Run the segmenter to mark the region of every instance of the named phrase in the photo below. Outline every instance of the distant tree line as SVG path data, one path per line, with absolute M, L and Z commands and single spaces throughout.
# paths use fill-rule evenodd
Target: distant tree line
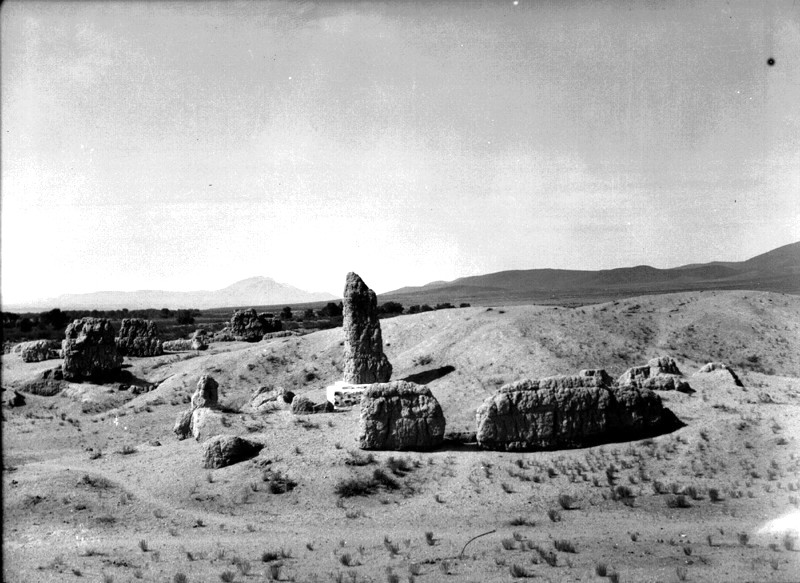
M 139 318 L 156 321 L 163 339 L 180 338 L 192 331 L 196 324 L 212 330 L 224 327 L 230 319 L 230 313 L 216 310 L 203 312 L 197 309 L 162 309 L 76 310 L 63 311 L 56 308 L 40 313 L 23 313 L 1 312 L 4 342 L 17 342 L 33 339 L 63 339 L 64 330 L 73 320 L 84 317 L 100 317 L 110 319 L 117 327 L 123 318 Z M 343 302 L 329 302 L 320 309 L 307 308 L 303 310 L 294 310 L 289 306 L 284 307 L 276 316 L 282 321 L 284 329 L 306 328 L 311 329 L 323 329 L 341 326 L 343 317 Z M 456 307 L 449 302 L 439 303 L 432 307 L 428 304 L 412 305 L 406 309 L 400 302 L 388 301 L 378 305 L 379 318 L 385 318 L 451 308 Z M 469 307 L 469 303 L 461 303 L 459 307 Z

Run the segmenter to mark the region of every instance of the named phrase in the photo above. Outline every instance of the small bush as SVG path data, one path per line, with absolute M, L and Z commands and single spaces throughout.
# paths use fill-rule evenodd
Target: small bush
M 614 583 L 619 583 L 620 577 L 619 573 L 615 571 L 608 573 L 609 582 Z
M 262 552 L 261 558 L 262 562 L 271 562 L 291 557 L 291 553 L 284 549 L 277 551 L 266 551 Z M 313 547 L 308 550 L 313 550 Z
M 359 452 L 350 450 L 348 453 L 350 457 L 345 460 L 345 465 L 356 466 L 363 466 L 372 464 L 376 462 L 375 456 L 371 454 L 364 455 Z
M 335 487 L 335 492 L 339 497 L 344 498 L 358 496 L 367 496 L 372 495 L 377 489 L 378 485 L 373 478 L 360 477 L 347 479 L 340 481 Z
M 395 543 L 392 543 L 390 539 L 385 535 L 383 542 L 384 546 L 390 554 L 392 556 L 398 555 L 399 550 L 399 545 Z
M 534 547 L 534 548 L 542 559 L 550 566 L 553 567 L 557 566 L 558 561 L 557 556 L 554 552 L 546 550 L 539 546 Z
M 608 568 L 606 563 L 602 562 L 599 562 L 595 567 L 595 572 L 598 576 L 602 577 L 606 577 L 608 572 Z
M 133 446 L 125 444 L 118 452 L 119 454 L 124 455 L 129 455 L 135 453 L 137 451 Z
M 560 494 L 558 501 L 561 507 L 565 510 L 570 510 L 579 508 L 578 500 L 574 497 L 570 495 L 564 494 Z
M 141 539 L 138 544 L 139 548 L 144 552 L 146 552 L 149 550 L 147 541 L 145 539 Z
M 425 532 L 425 537 L 427 545 L 431 546 L 435 545 L 437 541 L 434 537 L 434 535 L 432 531 L 429 531 Z
M 223 582 L 227 583 L 231 583 L 234 581 L 235 577 L 235 572 L 231 571 L 225 571 L 220 574 L 220 578 Z
M 667 498 L 667 506 L 670 508 L 687 508 L 691 507 L 691 505 L 684 494 L 680 494 L 676 496 L 671 495 Z
M 794 551 L 796 546 L 797 536 L 793 533 L 789 533 L 787 532 L 784 536 L 782 541 L 784 548 L 788 551 Z
M 564 539 L 555 539 L 554 542 L 554 546 L 558 551 L 570 553 L 577 553 L 575 546 L 572 542 Z
M 509 567 L 509 572 L 512 578 L 524 578 L 533 577 L 533 575 L 528 572 L 525 568 L 515 563 Z
M 686 581 L 688 573 L 686 567 L 684 566 L 678 566 L 676 569 L 676 574 L 680 582 L 681 581 Z
M 737 534 L 738 541 L 741 546 L 747 546 L 749 542 L 749 535 L 746 533 L 742 532 Z
M 516 541 L 512 538 L 505 538 L 501 540 L 501 544 L 504 549 L 509 551 L 512 550 L 516 549 Z
M 268 579 L 277 581 L 281 579 L 281 571 L 284 564 L 277 562 L 269 565 L 267 572 Z
M 232 559 L 232 562 L 243 576 L 247 576 L 250 572 L 252 567 L 250 562 L 238 556 L 237 556 Z
M 514 526 L 535 526 L 535 522 L 520 516 L 514 518 L 509 521 L 509 525 Z
M 718 502 L 722 500 L 722 498 L 719 489 L 715 488 L 710 488 L 709 487 L 708 492 L 709 497 L 712 502 Z
M 356 564 L 352 557 L 350 553 L 344 553 L 339 556 L 339 561 L 343 566 L 348 567 L 355 566 Z
M 373 473 L 373 479 L 376 483 L 385 488 L 389 490 L 396 490 L 400 488 L 399 482 L 393 478 L 382 469 L 380 468 L 376 468 Z
M 549 519 L 553 522 L 560 522 L 562 518 L 561 514 L 558 510 L 554 509 L 550 509 L 549 511 L 548 509 L 548 515 Z
M 413 468 L 407 459 L 403 458 L 399 458 L 389 457 L 386 462 L 386 465 L 395 475 L 403 477 L 406 473 L 411 472 Z

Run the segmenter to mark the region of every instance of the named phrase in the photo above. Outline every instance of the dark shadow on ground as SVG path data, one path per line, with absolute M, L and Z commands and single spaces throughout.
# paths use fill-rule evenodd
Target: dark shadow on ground
M 433 381 L 443 377 L 452 372 L 455 371 L 455 367 L 450 365 L 445 366 L 413 374 L 406 377 L 400 380 L 411 382 L 422 385 L 425 385 Z

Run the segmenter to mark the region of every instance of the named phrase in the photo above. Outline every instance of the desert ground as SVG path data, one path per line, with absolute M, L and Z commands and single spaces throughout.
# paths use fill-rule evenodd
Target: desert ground
M 458 437 L 432 452 L 360 451 L 355 441 L 359 409 L 296 417 L 280 399 L 257 410 L 250 405 L 255 392 L 286 389 L 322 402 L 325 386 L 342 378 L 342 328 L 253 343 L 213 343 L 208 350 L 124 360 L 130 384 L 155 387 L 138 395 L 115 384 L 72 384 L 56 396 L 25 395 L 25 405 L 3 409 L 3 580 L 9 582 L 104 581 L 214 582 L 219 581 L 505 581 L 527 577 L 545 581 L 630 582 L 717 581 L 800 581 L 800 296 L 748 291 L 706 291 L 641 297 L 575 308 L 547 306 L 471 307 L 383 319 L 384 350 L 394 366 L 393 379 L 411 378 L 426 383 L 443 407 L 449 435 L 460 436 L 475 431 L 475 410 L 485 398 L 510 381 L 603 368 L 614 377 L 661 354 L 674 357 L 694 393 L 659 392 L 665 404 L 685 425 L 676 431 L 648 439 L 558 451 L 515 453 L 482 450 Z M 203 373 L 217 379 L 231 431 L 266 443 L 257 458 L 213 471 L 202 468 L 202 444 L 192 439 L 178 441 L 171 429 Z M 25 363 L 16 354 L 2 357 L 2 387 L 17 390 L 60 361 Z M 391 478 L 364 495 L 346 496 L 344 480 L 371 477 L 377 468 Z M 694 374 L 704 363 L 727 362 L 742 379 L 742 388 L 725 372 Z

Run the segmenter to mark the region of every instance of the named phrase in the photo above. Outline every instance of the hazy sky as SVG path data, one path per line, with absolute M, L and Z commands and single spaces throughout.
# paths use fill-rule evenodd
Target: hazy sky
M 375 291 L 508 269 L 553 268 L 596 269 L 646 264 L 663 267 L 713 260 L 740 260 L 800 239 L 800 7 L 794 2 L 506 2 L 239 2 L 6 2 L 2 4 L 2 294 L 6 304 L 66 293 L 116 289 L 217 289 L 259 274 L 306 289 L 341 294 L 346 272 L 356 270 Z

